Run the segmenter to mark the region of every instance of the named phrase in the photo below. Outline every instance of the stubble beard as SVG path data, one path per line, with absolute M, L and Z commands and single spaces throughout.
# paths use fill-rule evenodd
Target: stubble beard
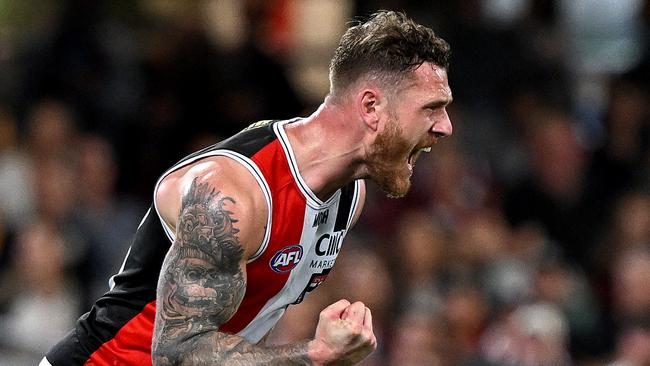
M 412 174 L 407 165 L 407 161 L 410 151 L 410 147 L 407 141 L 403 137 L 401 128 L 397 122 L 397 118 L 393 117 L 388 123 L 386 129 L 381 133 L 377 137 L 367 160 L 368 170 L 370 178 L 375 181 L 385 194 L 390 198 L 399 198 L 405 196 L 409 190 L 411 185 L 410 178 Z

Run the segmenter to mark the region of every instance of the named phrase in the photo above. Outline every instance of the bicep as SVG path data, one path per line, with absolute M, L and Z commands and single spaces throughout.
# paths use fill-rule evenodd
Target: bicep
M 191 183 L 183 198 L 177 225 L 176 239 L 163 264 L 158 286 L 157 309 L 154 339 L 154 347 L 159 343 L 177 339 L 181 340 L 194 335 L 210 331 L 214 331 L 231 318 L 239 306 L 245 293 L 246 281 L 244 249 L 241 239 L 247 233 L 242 233 L 242 208 L 238 207 L 238 198 L 216 189 L 209 182 L 195 178 Z

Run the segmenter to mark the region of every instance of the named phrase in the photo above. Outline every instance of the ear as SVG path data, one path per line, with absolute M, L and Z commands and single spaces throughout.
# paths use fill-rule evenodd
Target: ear
M 373 88 L 366 88 L 368 89 L 363 89 L 357 94 L 356 103 L 361 118 L 367 127 L 374 131 L 377 131 L 380 120 L 380 114 L 383 107 L 383 102 L 380 94 L 378 90 Z

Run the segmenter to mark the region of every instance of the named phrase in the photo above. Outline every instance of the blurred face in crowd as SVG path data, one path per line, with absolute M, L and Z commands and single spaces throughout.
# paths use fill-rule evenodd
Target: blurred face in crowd
M 449 353 L 444 351 L 448 348 L 448 338 L 444 336 L 448 331 L 444 326 L 444 322 L 431 314 L 407 313 L 400 317 L 396 323 L 397 328 L 395 332 L 395 338 L 391 344 L 390 355 L 390 365 L 410 366 L 423 365 L 437 366 L 450 364 L 446 358 Z
M 406 213 L 399 223 L 397 240 L 402 248 L 398 254 L 399 264 L 403 270 L 410 278 L 414 278 L 420 281 L 424 281 L 429 278 L 442 261 L 444 253 L 445 241 L 445 236 L 442 230 L 426 211 L 412 211 Z
M 429 152 L 431 147 L 439 138 L 451 135 L 452 131 L 452 125 L 445 107 L 452 101 L 452 94 L 450 89 L 446 70 L 436 65 L 429 63 L 424 63 L 412 72 L 397 88 L 402 89 L 397 91 L 388 91 L 388 102 L 385 117 L 385 127 L 378 135 L 370 150 L 368 158 L 369 175 L 384 191 L 389 197 L 402 197 L 407 193 L 410 187 L 410 178 L 413 172 L 413 168 L 421 152 Z
M 615 309 L 619 316 L 628 321 L 638 321 L 641 319 L 646 319 L 650 313 L 650 293 L 647 289 L 648 278 L 650 278 L 650 255 L 644 249 L 631 249 L 624 252 L 615 264 L 613 270 L 613 275 L 615 295 Z
M 25 287 L 30 291 L 42 293 L 50 293 L 58 290 L 63 274 L 63 270 L 65 246 L 64 239 L 56 228 L 42 222 L 37 222 L 28 226 L 19 235 L 16 261 L 19 274 L 24 281 Z
M 560 199 L 566 199 L 576 195 L 579 190 L 585 168 L 585 158 L 582 148 L 571 129 L 572 120 L 569 115 L 550 110 L 540 117 L 539 126 L 536 130 L 531 142 L 533 165 L 539 182 L 547 192 Z

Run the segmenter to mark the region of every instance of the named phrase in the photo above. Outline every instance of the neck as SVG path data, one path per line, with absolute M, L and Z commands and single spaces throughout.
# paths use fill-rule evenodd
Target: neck
M 329 96 L 322 105 L 310 116 L 299 122 L 285 125 L 285 129 L 295 155 L 299 171 L 306 183 L 319 199 L 326 200 L 341 187 L 354 180 L 364 176 L 363 158 L 366 144 L 364 140 L 364 133 L 360 123 L 353 119 L 348 107 L 332 102 Z

